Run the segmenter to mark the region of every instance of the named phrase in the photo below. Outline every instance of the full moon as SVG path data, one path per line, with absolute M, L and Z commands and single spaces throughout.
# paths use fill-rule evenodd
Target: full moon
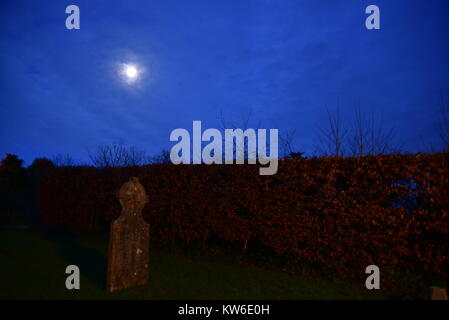
M 129 79 L 133 79 L 137 77 L 138 73 L 137 68 L 135 66 L 129 65 L 127 66 L 125 66 L 125 71 L 126 75 Z
M 131 64 L 123 63 L 122 65 L 121 63 L 121 68 L 120 73 L 123 80 L 129 84 L 132 84 L 136 82 L 140 77 L 141 71 L 139 67 L 135 64 Z

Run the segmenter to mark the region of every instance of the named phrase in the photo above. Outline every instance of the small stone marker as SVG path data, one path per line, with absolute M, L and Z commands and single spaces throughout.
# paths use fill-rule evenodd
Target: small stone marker
M 111 292 L 140 285 L 146 284 L 148 280 L 149 248 L 149 225 L 144 220 L 141 212 L 148 200 L 143 187 L 139 182 L 138 178 L 132 176 L 129 181 L 124 184 L 117 193 L 122 209 L 121 215 L 111 223 L 110 233 L 108 259 L 107 282 L 107 291 Z

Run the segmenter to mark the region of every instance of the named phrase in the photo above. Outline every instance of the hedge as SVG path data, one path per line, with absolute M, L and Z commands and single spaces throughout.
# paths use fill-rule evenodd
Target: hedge
M 53 168 L 38 189 L 38 208 L 43 224 L 50 226 L 64 226 L 75 229 L 95 229 L 107 227 L 120 213 L 120 207 L 114 193 L 131 176 L 138 177 L 150 199 L 143 212 L 145 218 L 151 225 L 151 241 L 167 242 L 175 238 L 186 242 L 216 238 L 229 242 L 244 241 L 261 243 L 293 262 L 303 262 L 320 265 L 343 277 L 365 277 L 364 270 L 370 264 L 378 265 L 382 272 L 393 273 L 398 267 L 413 272 L 427 272 L 445 280 L 449 275 L 449 156 L 448 152 L 432 154 L 369 156 L 349 158 L 331 157 L 288 159 L 280 160 L 278 173 L 272 176 L 260 176 L 258 165 L 178 165 L 164 164 L 139 167 L 98 169 L 93 167 Z

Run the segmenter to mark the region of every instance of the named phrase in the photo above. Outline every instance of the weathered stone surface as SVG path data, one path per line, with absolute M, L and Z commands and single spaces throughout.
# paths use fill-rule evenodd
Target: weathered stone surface
M 111 292 L 131 287 L 142 285 L 148 282 L 149 247 L 149 225 L 144 220 L 141 212 L 148 200 L 143 187 L 139 182 L 138 178 L 131 177 L 129 181 L 124 184 L 117 193 L 122 209 L 121 215 L 111 223 L 110 233 L 108 259 L 107 282 L 107 290 Z
M 432 286 L 434 287 L 430 287 L 429 291 L 429 300 L 448 300 L 448 295 L 446 290 L 447 289 L 438 287 Z

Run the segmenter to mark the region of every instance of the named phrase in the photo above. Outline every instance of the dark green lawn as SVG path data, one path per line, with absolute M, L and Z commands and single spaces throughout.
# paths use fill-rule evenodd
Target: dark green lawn
M 33 229 L 22 229 L 0 228 L 0 299 L 384 299 L 388 295 L 381 290 L 376 292 L 353 287 L 337 280 L 331 281 L 318 280 L 302 276 L 291 276 L 285 273 L 244 266 L 232 262 L 222 263 L 212 262 L 206 259 L 172 254 L 160 249 L 152 249 L 150 253 L 150 280 L 148 285 L 111 294 L 105 291 L 106 254 L 107 238 L 101 235 L 65 236 L 51 234 Z M 65 267 L 70 264 L 76 264 L 81 270 L 81 290 L 66 290 L 65 285 Z

